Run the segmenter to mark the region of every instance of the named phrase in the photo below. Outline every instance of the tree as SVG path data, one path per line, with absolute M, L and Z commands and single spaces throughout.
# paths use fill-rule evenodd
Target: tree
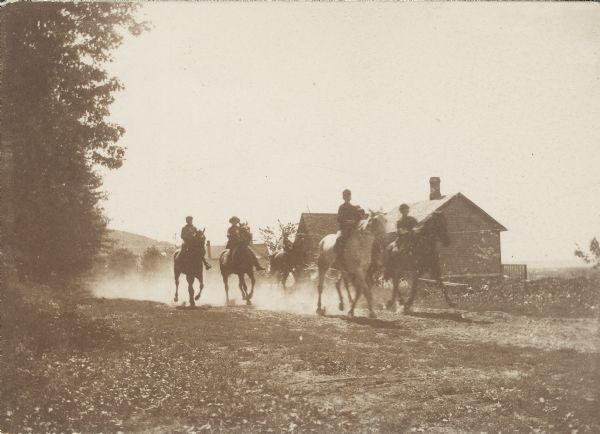
M 24 274 L 36 280 L 46 281 L 54 277 L 69 278 L 89 269 L 102 244 L 107 222 L 100 207 L 102 178 L 97 171 L 99 165 L 114 170 L 122 165 L 125 148 L 117 143 L 124 133 L 123 128 L 107 120 L 114 93 L 122 89 L 122 83 L 106 73 L 105 64 L 112 60 L 111 53 L 122 43 L 124 31 L 136 35 L 148 28 L 147 24 L 136 21 L 134 14 L 138 6 L 130 3 L 27 3 L 12 3 L 3 8 L 4 68 L 2 82 L 2 150 L 11 157 L 3 162 L 10 170 L 11 181 L 6 190 L 13 208 L 10 226 L 3 228 L 12 235 L 8 240 Z
M 267 226 L 264 228 L 259 228 L 260 236 L 271 254 L 275 253 L 283 248 L 283 241 L 286 236 L 290 242 L 293 240 L 297 231 L 298 224 L 294 223 L 289 223 L 283 224 L 278 220 L 279 227 L 277 229 Z
M 582 250 L 579 245 L 576 245 L 576 249 L 574 253 L 577 257 L 581 258 L 585 263 L 589 264 L 593 264 L 593 268 L 596 270 L 600 270 L 600 244 L 595 236 L 590 242 L 589 249 L 588 253 Z

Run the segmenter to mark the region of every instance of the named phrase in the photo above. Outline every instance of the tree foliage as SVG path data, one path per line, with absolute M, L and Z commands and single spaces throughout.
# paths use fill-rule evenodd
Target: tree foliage
M 574 253 L 574 254 L 588 264 L 592 264 L 596 270 L 600 270 L 600 243 L 595 236 L 590 242 L 589 249 L 586 253 L 578 244 Z
M 289 241 L 293 241 L 299 224 L 293 223 L 282 224 L 278 219 L 278 228 L 274 228 L 270 226 L 266 226 L 265 228 L 259 228 L 260 236 L 271 254 L 283 249 L 284 241 L 286 237 Z
M 97 170 L 101 166 L 113 169 L 121 166 L 126 149 L 118 143 L 125 130 L 108 120 L 110 106 L 114 99 L 114 93 L 122 89 L 122 84 L 105 70 L 106 63 L 112 61 L 112 53 L 122 42 L 124 33 L 138 34 L 148 27 L 135 19 L 136 5 L 128 3 L 43 3 L 11 4 L 5 7 L 5 74 L 3 83 L 5 135 L 2 140 L 11 145 L 13 174 L 12 193 L 15 225 L 11 242 L 23 274 L 38 280 L 47 280 L 52 276 L 71 277 L 88 269 L 101 247 L 107 222 L 100 206 L 102 180 Z

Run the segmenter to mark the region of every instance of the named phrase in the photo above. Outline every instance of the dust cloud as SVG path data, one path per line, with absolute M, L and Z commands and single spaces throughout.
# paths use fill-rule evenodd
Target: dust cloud
M 117 298 L 152 301 L 174 306 L 189 305 L 189 298 L 185 276 L 180 277 L 177 303 L 174 302 L 175 288 L 175 282 L 167 273 L 156 277 L 148 278 L 135 274 L 123 277 L 106 277 L 98 280 L 92 286 L 92 292 L 95 297 L 102 298 Z M 253 297 L 252 304 L 258 309 L 305 314 L 313 314 L 316 308 L 318 295 L 315 276 L 301 284 L 294 284 L 293 277 L 289 279 L 285 290 L 270 276 L 258 275 Z M 197 306 L 226 306 L 224 284 L 218 271 L 214 269 L 205 274 L 205 285 L 200 298 L 196 303 Z M 339 299 L 332 280 L 327 280 L 322 296 L 322 305 L 330 312 L 338 312 Z M 238 279 L 235 275 L 229 277 L 229 292 L 230 306 L 246 305 L 238 286 Z M 344 289 L 343 293 L 346 310 L 349 309 L 347 294 Z M 199 282 L 194 281 L 194 294 L 197 295 L 199 290 Z M 246 277 L 247 285 L 251 284 Z

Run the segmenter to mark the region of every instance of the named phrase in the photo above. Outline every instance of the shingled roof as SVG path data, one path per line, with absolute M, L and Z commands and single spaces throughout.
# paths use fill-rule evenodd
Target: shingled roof
M 410 208 L 410 215 L 416 218 L 420 224 L 436 211 L 440 211 L 453 200 L 460 199 L 464 200 L 467 204 L 475 209 L 494 226 L 496 230 L 503 231 L 508 230 L 477 205 L 461 193 L 456 193 L 444 196 L 439 199 L 421 201 L 408 204 Z M 388 233 L 396 231 L 396 223 L 400 218 L 400 214 L 398 206 L 386 213 L 386 229 Z

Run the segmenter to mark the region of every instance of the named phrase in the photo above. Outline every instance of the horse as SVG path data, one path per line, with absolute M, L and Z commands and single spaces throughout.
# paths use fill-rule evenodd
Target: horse
M 450 242 L 446 220 L 443 214 L 439 211 L 434 213 L 423 222 L 421 227 L 414 232 L 412 242 L 399 252 L 394 241 L 385 248 L 387 256 L 385 274 L 387 278 L 392 278 L 393 286 L 392 299 L 387 302 L 388 310 L 396 311 L 396 298 L 404 305 L 404 312 L 410 312 L 418 287 L 418 279 L 427 272 L 442 290 L 446 302 L 451 308 L 457 305 L 451 301 L 441 280 L 441 270 L 436 247 L 436 242 L 441 241 L 444 246 L 448 246 Z M 411 293 L 405 304 L 399 290 L 399 282 L 401 277 L 411 279 Z
M 239 287 L 242 294 L 242 299 L 245 300 L 247 305 L 251 305 L 251 299 L 253 295 L 256 280 L 254 275 L 255 257 L 249 246 L 252 236 L 246 225 L 241 225 L 240 235 L 241 239 L 240 244 L 234 249 L 227 249 L 222 252 L 219 258 L 220 269 L 225 288 L 226 300 L 226 304 L 229 305 L 228 290 L 229 292 L 228 279 L 231 274 L 237 274 L 239 281 Z M 245 279 L 245 274 L 250 278 L 251 286 L 250 293 L 248 289 Z M 233 258 L 227 257 L 233 253 Z
M 281 284 L 284 290 L 286 289 L 286 283 L 290 273 L 293 275 L 295 283 L 298 283 L 304 276 L 304 272 L 305 270 L 303 245 L 295 242 L 291 248 L 281 250 L 275 253 L 270 256 L 270 269 L 271 275 L 275 276 L 277 282 Z
M 336 282 L 336 287 L 340 301 L 338 306 L 341 311 L 345 308 L 340 287 L 342 282 L 345 281 L 351 308 L 347 315 L 354 316 L 355 305 L 363 292 L 367 300 L 370 318 L 374 318 L 375 314 L 372 307 L 372 298 L 371 289 L 373 282 L 374 269 L 378 266 L 379 255 L 373 255 L 380 241 L 385 235 L 385 217 L 383 213 L 370 211 L 369 215 L 358 223 L 358 227 L 347 236 L 343 251 L 345 268 L 340 279 Z M 316 312 L 319 315 L 324 315 L 325 311 L 321 304 L 321 299 L 326 271 L 336 262 L 336 254 L 334 249 L 337 238 L 337 234 L 329 234 L 322 239 L 319 244 L 318 269 L 318 304 Z M 355 288 L 356 292 L 354 299 L 351 296 L 347 283 L 349 280 Z
M 206 252 L 205 247 L 205 243 L 206 239 L 204 234 L 204 230 L 196 232 L 195 236 L 188 242 L 188 249 L 182 256 L 182 248 L 178 249 L 174 255 L 174 269 L 175 289 L 174 302 L 178 302 L 178 292 L 179 278 L 181 274 L 185 274 L 188 285 L 188 289 L 190 306 L 195 306 L 195 301 L 199 300 L 202 291 L 204 287 L 203 276 L 203 260 Z M 200 287 L 199 293 L 194 298 L 194 290 L 193 286 L 195 279 L 199 279 Z

